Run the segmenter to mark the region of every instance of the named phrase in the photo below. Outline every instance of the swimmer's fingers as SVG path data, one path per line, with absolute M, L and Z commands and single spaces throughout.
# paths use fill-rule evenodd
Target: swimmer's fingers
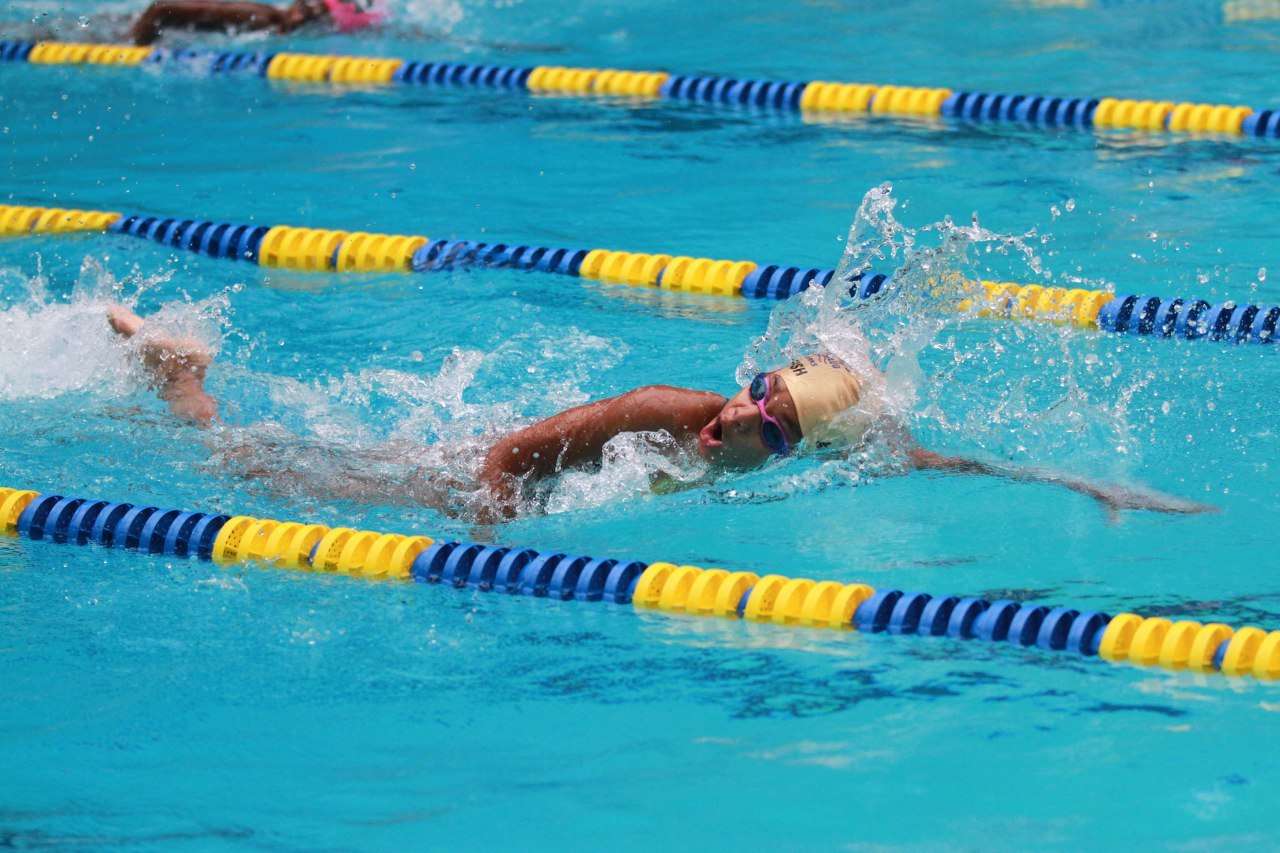
M 1169 496 L 1160 496 L 1159 505 L 1150 507 L 1153 510 L 1167 513 L 1189 515 L 1215 513 L 1221 512 L 1221 508 L 1216 506 Z
M 1122 510 L 1141 510 L 1168 514 L 1191 515 L 1220 512 L 1218 507 L 1155 492 L 1147 492 L 1124 488 L 1097 489 L 1093 495 L 1108 511 L 1111 520 L 1116 521 L 1115 515 Z
M 1213 505 L 1175 499 L 1175 503 L 1171 505 L 1167 505 L 1157 510 L 1168 513 L 1189 515 L 1218 513 L 1222 511 L 1220 507 Z

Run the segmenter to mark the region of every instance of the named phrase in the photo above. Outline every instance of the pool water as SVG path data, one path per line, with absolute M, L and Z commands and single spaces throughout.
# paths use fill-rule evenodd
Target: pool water
M 1 203 L 61 205 L 152 214 L 833 266 L 840 260 L 903 272 L 891 297 L 857 308 L 832 291 L 780 303 L 687 296 L 507 270 L 339 276 L 273 270 L 205 258 L 118 235 L 43 236 L 0 241 L 0 470 L 4 486 L 653 560 L 1277 628 L 1280 618 L 1271 524 L 1280 503 L 1271 397 L 1280 379 L 1274 348 L 1138 338 L 956 315 L 927 290 L 939 273 L 1271 304 L 1276 142 L 865 118 L 836 124 L 680 103 L 627 104 L 420 88 L 340 91 L 239 78 L 11 64 L 0 67 Z M 0 842 L 18 847 L 265 848 L 541 847 L 952 848 L 1054 846 L 1274 847 L 1272 787 L 1280 778 L 1266 750 L 1280 695 L 1269 683 L 1131 667 L 996 644 L 804 630 L 254 568 L 234 568 L 0 539 L 0 767 Z M 1215 3 L 1140 2 L 1049 8 L 1030 3 L 486 3 L 400 1 L 398 23 L 377 35 L 208 38 L 201 43 L 514 64 L 561 64 L 1278 106 L 1268 70 L 1280 62 L 1280 24 L 1225 24 Z M 334 495 L 355 480 L 393 492 L 421 470 L 465 477 L 494 436 L 565 407 L 655 381 L 729 393 L 752 371 L 818 342 L 849 348 L 862 333 L 889 374 L 916 438 L 939 450 L 1159 490 L 1217 506 L 1205 516 L 1119 515 L 1063 488 L 957 476 L 899 475 L 875 453 L 774 462 L 752 473 L 711 478 L 653 438 L 620 441 L 603 469 L 566 475 L 531 500 L 518 519 L 490 528 L 398 500 Z M 218 349 L 209 382 L 231 426 L 212 437 L 171 420 L 102 318 L 115 300 Z M 108 40 L 138 3 L 14 1 L 0 15 L 9 36 Z M 698 482 L 690 489 L 655 495 L 647 486 L 657 470 Z M 259 448 L 247 463 L 226 450 L 240 440 Z M 408 459 L 386 462 L 385 449 L 409 445 Z

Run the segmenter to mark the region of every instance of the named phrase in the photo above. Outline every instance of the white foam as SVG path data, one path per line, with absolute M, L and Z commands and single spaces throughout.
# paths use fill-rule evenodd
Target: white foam
M 72 392 L 118 396 L 138 386 L 142 380 L 132 348 L 109 328 L 106 314 L 110 305 L 129 300 L 164 278 L 116 280 L 92 258 L 86 259 L 70 296 L 62 300 L 48 295 L 48 284 L 39 272 L 31 277 L 11 268 L 0 272 L 8 283 L 16 282 L 26 293 L 17 301 L 0 307 L 0 400 L 49 399 Z M 217 325 L 224 302 L 218 298 L 199 303 L 175 302 L 164 305 L 155 316 L 155 323 L 181 335 L 197 338 L 216 351 L 218 340 Z
M 238 372 L 246 394 L 266 393 L 273 404 L 271 420 L 222 430 L 215 437 L 215 460 L 285 490 L 385 502 L 418 502 L 466 515 L 489 499 L 475 479 L 489 446 L 501 436 L 534 420 L 590 399 L 582 386 L 620 361 L 627 349 L 619 342 L 575 330 L 532 325 L 489 352 L 455 348 L 433 374 L 378 366 L 304 382 L 290 378 Z M 546 489 L 535 491 L 523 512 L 565 511 L 597 505 L 602 489 L 631 494 L 642 480 L 646 491 L 651 477 L 663 473 L 676 479 L 689 476 L 682 467 L 639 449 L 643 439 L 626 435 L 608 449 L 606 470 L 572 480 L 550 498 Z
M 464 6 L 456 0 L 388 0 L 387 5 L 390 18 L 394 21 L 404 21 L 448 34 L 463 21 L 465 14 Z
M 571 511 L 600 506 L 651 494 L 656 489 L 665 491 L 693 484 L 705 477 L 708 471 L 706 464 L 688 446 L 678 443 L 667 431 L 622 433 L 609 440 L 603 448 L 601 465 L 598 470 L 567 471 L 553 481 L 541 501 L 546 512 L 553 513 Z

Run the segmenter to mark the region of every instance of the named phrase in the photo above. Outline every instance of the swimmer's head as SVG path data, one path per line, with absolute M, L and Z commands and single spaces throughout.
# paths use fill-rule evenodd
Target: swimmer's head
M 759 464 L 779 450 L 777 444 L 766 432 L 776 429 L 764 423 L 772 419 L 790 449 L 800 445 L 807 448 L 856 445 L 873 423 L 878 412 L 865 392 L 870 377 L 862 375 L 837 358 L 824 354 L 811 354 L 794 359 L 787 367 L 764 374 L 762 394 L 753 395 L 751 386 L 744 388 L 728 400 L 716 417 L 701 430 L 699 437 L 700 448 L 704 455 L 724 464 L 744 467 Z
M 779 371 L 793 401 L 802 434 L 810 448 L 858 444 L 878 413 L 865 392 L 868 377 L 861 376 L 839 358 L 825 354 L 810 354 L 795 359 L 785 368 Z
M 314 19 L 317 12 L 326 13 L 338 30 L 345 33 L 373 26 L 384 21 L 386 16 L 385 8 L 381 0 L 297 0 L 295 7 L 303 7 L 311 13 L 307 19 Z

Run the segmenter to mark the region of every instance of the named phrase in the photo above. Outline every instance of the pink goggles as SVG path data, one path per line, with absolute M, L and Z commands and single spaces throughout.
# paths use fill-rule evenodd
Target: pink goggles
M 749 389 L 749 397 L 757 406 L 761 422 L 761 437 L 764 444 L 773 454 L 785 456 L 791 452 L 791 447 L 781 423 L 765 410 L 770 397 L 768 374 L 760 373 L 754 377 Z

